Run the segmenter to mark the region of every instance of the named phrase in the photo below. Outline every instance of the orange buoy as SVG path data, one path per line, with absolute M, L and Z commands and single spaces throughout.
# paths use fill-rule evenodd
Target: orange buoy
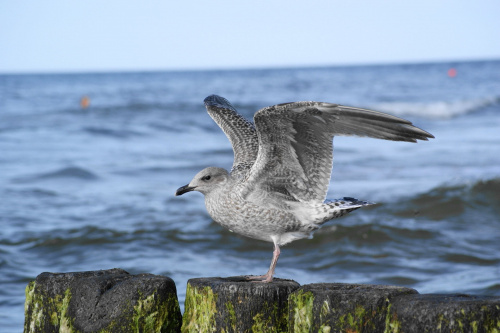
M 452 67 L 453 68 L 449 68 L 447 73 L 450 78 L 456 77 L 457 73 L 457 70 L 456 69 Z
M 89 107 L 90 103 L 90 98 L 87 96 L 83 96 L 80 101 L 80 105 L 82 109 L 85 109 Z

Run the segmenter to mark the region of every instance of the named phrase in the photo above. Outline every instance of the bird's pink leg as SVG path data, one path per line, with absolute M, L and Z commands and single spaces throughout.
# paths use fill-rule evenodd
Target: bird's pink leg
M 273 256 L 270 267 L 268 271 L 265 275 L 257 276 L 247 276 L 247 279 L 252 281 L 253 282 L 262 282 L 267 283 L 272 282 L 275 269 L 280 253 L 280 249 L 278 245 L 279 244 L 274 243 L 274 247 Z

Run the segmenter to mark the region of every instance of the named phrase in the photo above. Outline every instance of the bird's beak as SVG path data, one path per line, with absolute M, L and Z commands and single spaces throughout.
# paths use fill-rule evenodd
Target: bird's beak
M 175 194 L 177 196 L 181 195 L 188 192 L 192 191 L 196 188 L 195 186 L 191 187 L 190 188 L 189 184 L 188 184 L 183 186 L 178 189 L 177 190 Z

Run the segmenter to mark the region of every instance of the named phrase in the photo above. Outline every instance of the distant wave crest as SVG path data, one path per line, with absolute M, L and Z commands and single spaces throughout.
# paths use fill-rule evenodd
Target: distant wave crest
M 381 111 L 399 115 L 409 115 L 429 118 L 442 119 L 451 118 L 465 114 L 479 111 L 489 106 L 493 105 L 500 104 L 500 96 L 495 96 L 493 97 L 473 100 L 453 101 L 448 102 L 442 101 L 423 103 L 399 102 L 377 103 L 373 108 Z

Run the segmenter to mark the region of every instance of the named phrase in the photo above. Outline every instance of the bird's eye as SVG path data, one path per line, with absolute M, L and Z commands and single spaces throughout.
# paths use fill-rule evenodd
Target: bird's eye
M 212 176 L 208 175 L 203 177 L 202 178 L 203 181 L 207 181 L 211 179 L 211 177 Z

